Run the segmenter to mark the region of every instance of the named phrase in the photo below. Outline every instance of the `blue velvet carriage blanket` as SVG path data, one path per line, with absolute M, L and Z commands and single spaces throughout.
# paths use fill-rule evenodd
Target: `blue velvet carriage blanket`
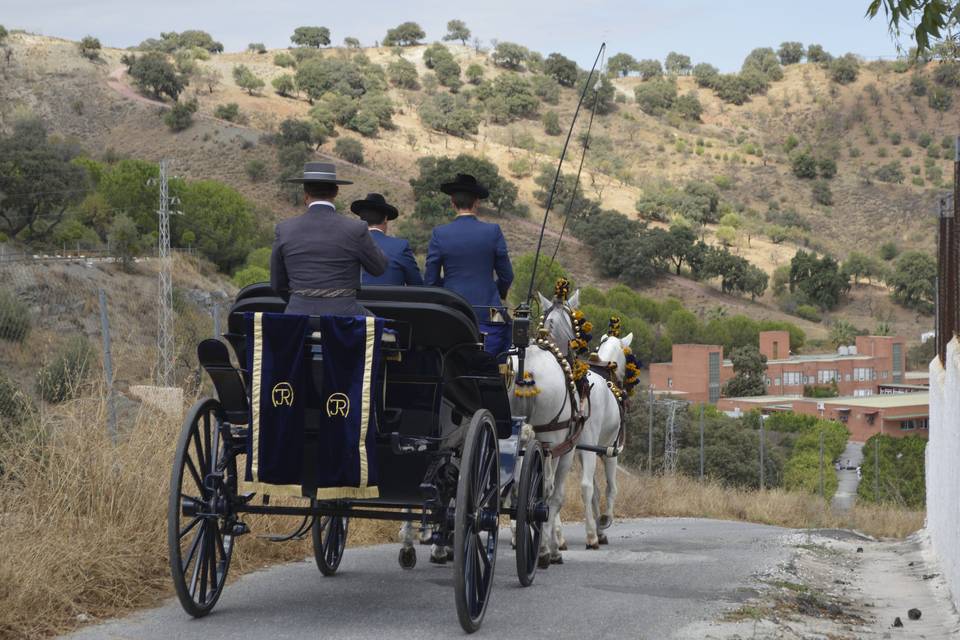
M 251 373 L 249 431 L 244 489 L 271 495 L 315 497 L 322 500 L 375 498 L 379 496 L 375 454 L 375 392 L 381 355 L 380 350 L 384 321 L 379 318 L 326 316 L 312 318 L 307 316 L 265 313 L 246 313 L 247 368 Z M 305 436 L 305 428 L 317 431 L 315 444 Z M 322 367 L 318 367 L 315 359 L 322 351 Z M 319 341 L 310 335 L 314 330 L 319 331 Z

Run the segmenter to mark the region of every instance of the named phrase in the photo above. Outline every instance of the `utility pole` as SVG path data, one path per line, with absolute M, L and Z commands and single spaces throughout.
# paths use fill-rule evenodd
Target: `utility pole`
M 824 433 L 822 430 L 819 435 L 819 489 L 821 498 L 825 498 L 824 458 Z
M 664 468 L 665 473 L 673 474 L 676 470 L 677 458 L 677 447 L 675 433 L 675 424 L 676 414 L 679 403 L 679 401 L 669 401 L 668 416 L 665 433 Z
M 653 439 L 654 417 L 654 393 L 652 387 L 648 393 L 649 405 L 648 443 L 648 471 L 649 475 L 653 476 Z
M 760 485 L 760 490 L 765 490 L 765 474 L 764 469 L 765 459 L 764 461 L 765 453 L 765 443 L 764 426 L 762 418 L 759 418 L 759 444 L 760 464 L 759 475 Z
M 170 205 L 175 200 L 169 196 L 167 171 L 169 160 L 161 160 L 159 166 L 159 185 L 160 189 L 158 217 L 159 226 L 158 243 L 159 273 L 158 334 L 158 384 L 162 386 L 173 386 L 174 355 L 174 332 L 172 294 L 172 259 L 170 253 Z
M 936 299 L 936 346 L 941 365 L 945 366 L 946 346 L 956 333 L 960 332 L 960 225 L 960 167 L 960 135 L 955 141 L 953 192 L 941 198 L 939 204 L 937 292 Z
M 699 424 L 700 446 L 700 474 L 699 472 L 700 481 L 702 482 L 704 478 L 705 459 L 704 444 L 704 419 L 705 405 L 701 403 L 700 409 Z

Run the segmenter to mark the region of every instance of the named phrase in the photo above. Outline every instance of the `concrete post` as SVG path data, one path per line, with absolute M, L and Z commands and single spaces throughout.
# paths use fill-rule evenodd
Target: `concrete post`
M 648 393 L 649 405 L 648 443 L 648 472 L 652 477 L 653 473 L 653 439 L 654 417 L 654 394 L 651 388 Z
M 762 418 L 760 418 L 759 431 L 760 470 L 759 477 L 761 490 L 765 490 L 765 474 L 764 470 L 765 438 L 764 427 Z
M 700 481 L 702 482 L 704 478 L 705 459 L 704 442 L 704 421 L 705 405 L 701 404 L 700 410 L 699 423 L 700 447 L 700 474 L 699 472 Z
M 819 435 L 819 489 L 821 498 L 825 498 L 825 488 L 824 465 L 824 433 L 822 430 Z

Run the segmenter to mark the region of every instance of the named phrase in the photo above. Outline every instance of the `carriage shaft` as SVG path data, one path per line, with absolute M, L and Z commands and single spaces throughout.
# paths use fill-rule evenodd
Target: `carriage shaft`
M 354 518 L 393 521 L 407 521 L 414 522 L 421 521 L 426 514 L 428 520 L 437 520 L 442 517 L 440 513 L 428 510 L 413 508 L 409 511 L 389 511 L 385 509 L 356 508 L 341 506 L 286 506 L 252 505 L 236 505 L 233 510 L 237 513 L 247 513 L 265 515 L 296 516 L 302 517 L 317 516 L 340 516 Z

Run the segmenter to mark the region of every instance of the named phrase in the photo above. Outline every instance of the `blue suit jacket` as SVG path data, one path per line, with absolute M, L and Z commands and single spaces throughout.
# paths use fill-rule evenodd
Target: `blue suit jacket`
M 514 277 L 505 239 L 499 225 L 480 221 L 474 216 L 460 216 L 447 224 L 434 228 L 429 245 L 425 273 L 425 281 L 428 286 L 441 286 L 459 293 L 475 307 L 502 307 L 501 298 L 505 298 Z M 485 315 L 477 308 L 478 316 L 482 321 Z
M 365 269 L 362 273 L 362 285 L 394 285 L 423 286 L 423 280 L 408 241 L 404 239 L 389 236 L 378 230 L 371 229 L 370 235 L 386 256 L 388 260 L 388 264 L 383 274 L 379 276 L 371 276 Z

